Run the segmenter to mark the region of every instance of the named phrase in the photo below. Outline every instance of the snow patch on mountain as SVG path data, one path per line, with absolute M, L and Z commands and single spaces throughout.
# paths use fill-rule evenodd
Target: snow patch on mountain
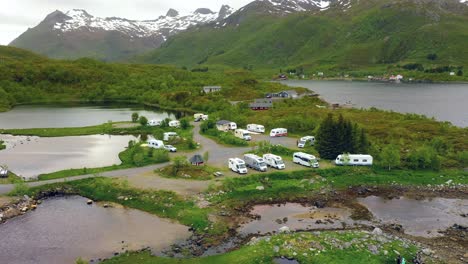
M 65 13 L 65 18 L 61 21 L 57 21 L 53 26 L 54 30 L 58 30 L 64 32 L 69 32 L 77 30 L 86 29 L 92 32 L 101 30 L 108 31 L 118 31 L 133 37 L 147 37 L 157 35 L 169 35 L 189 28 L 193 26 L 204 24 L 221 20 L 232 14 L 234 10 L 227 6 L 223 6 L 219 13 L 203 8 L 197 10 L 187 15 L 181 15 L 176 11 L 171 9 L 166 16 L 161 16 L 157 19 L 140 21 L 114 17 L 106 18 L 95 17 L 89 14 L 85 10 L 77 9 L 71 10 Z
M 331 0 L 275 0 L 260 0 L 266 2 L 267 2 L 278 9 L 281 10 L 289 12 L 298 12 L 307 11 L 316 8 L 323 10 L 327 9 L 330 5 Z

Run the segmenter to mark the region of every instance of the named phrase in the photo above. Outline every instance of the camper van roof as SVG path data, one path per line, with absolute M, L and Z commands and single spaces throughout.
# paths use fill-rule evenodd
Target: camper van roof
M 223 125 L 231 123 L 231 121 L 225 120 L 220 120 L 215 123 L 218 125 Z

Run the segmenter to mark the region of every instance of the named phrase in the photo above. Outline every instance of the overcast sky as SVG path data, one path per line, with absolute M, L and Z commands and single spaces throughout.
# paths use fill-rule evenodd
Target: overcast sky
M 223 4 L 227 4 L 235 8 L 239 8 L 254 0 L 205 0 L 201 1 L 191 0 L 0 0 L 1 7 L 0 10 L 0 45 L 6 45 L 30 27 L 34 27 L 44 19 L 46 15 L 56 10 L 60 10 L 65 12 L 71 9 L 85 9 L 92 15 L 102 17 L 109 17 L 113 16 L 136 20 L 155 19 L 161 15 L 165 15 L 169 8 L 173 8 L 177 10 L 181 13 L 187 13 L 201 7 L 207 7 L 217 12 Z

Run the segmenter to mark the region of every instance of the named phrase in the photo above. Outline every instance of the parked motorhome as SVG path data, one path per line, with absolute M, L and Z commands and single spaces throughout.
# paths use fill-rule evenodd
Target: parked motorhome
M 252 131 L 250 132 L 264 133 L 265 131 L 265 127 L 263 125 L 255 124 L 248 124 L 247 126 L 247 130 Z
M 301 138 L 300 138 L 298 142 L 297 141 L 297 145 L 299 148 L 303 148 L 307 146 L 311 146 L 314 145 L 315 141 L 315 137 L 313 136 L 306 136 Z
M 342 155 L 338 155 L 335 161 L 336 166 L 337 165 L 342 165 L 361 166 L 371 166 L 373 163 L 373 158 L 371 155 L 363 154 L 340 154 Z
M 0 178 L 3 178 L 8 177 L 8 170 L 5 168 L 0 166 Z
M 216 126 L 218 130 L 223 131 L 236 130 L 237 128 L 237 124 L 233 122 L 226 120 L 221 120 L 216 122 Z
M 160 126 L 162 121 L 160 120 L 149 120 L 147 124 L 149 126 Z
M 272 129 L 270 133 L 270 137 L 278 137 L 287 136 L 288 134 L 287 129 L 283 128 L 274 128 L 276 129 Z
M 313 155 L 301 152 L 297 152 L 293 154 L 293 162 L 301 165 L 309 167 L 318 168 L 319 166 L 319 164 L 315 156 Z
M 281 157 L 273 154 L 264 154 L 263 157 L 267 166 L 278 169 L 280 170 L 285 169 L 285 165 Z
M 252 154 L 245 154 L 244 156 L 244 160 L 247 167 L 260 171 L 264 172 L 267 170 L 267 166 L 263 158 L 259 156 Z
M 168 125 L 170 126 L 168 127 L 172 127 L 179 128 L 180 126 L 180 121 L 176 120 L 171 120 L 173 121 L 170 121 Z
M 234 134 L 235 136 L 244 140 L 249 141 L 251 140 L 251 136 L 249 131 L 248 130 L 240 129 L 236 129 Z
M 148 147 L 159 149 L 164 148 L 164 144 L 163 141 L 154 139 L 150 139 L 149 141 L 148 139 L 147 145 L 148 143 Z
M 228 162 L 228 167 L 234 172 L 241 174 L 246 174 L 247 172 L 247 168 L 245 163 L 244 160 L 243 160 L 239 158 L 230 158 Z
M 208 119 L 209 116 L 202 113 L 196 113 L 198 114 L 194 114 L 194 117 L 195 121 L 205 120 L 209 120 Z
M 163 140 L 166 141 L 167 141 L 174 137 L 178 137 L 178 136 L 176 132 L 165 132 L 163 135 Z

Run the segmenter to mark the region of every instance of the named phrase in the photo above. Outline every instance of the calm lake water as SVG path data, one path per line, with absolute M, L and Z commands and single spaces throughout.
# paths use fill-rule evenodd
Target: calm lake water
M 174 119 L 174 114 L 168 112 L 147 110 L 140 108 L 136 108 L 112 106 L 85 106 L 81 105 L 73 106 L 49 106 L 51 105 L 41 106 L 28 105 L 15 107 L 11 111 L 0 113 L 0 129 L 25 128 L 46 128 L 69 127 L 79 127 L 97 125 L 105 123 L 109 121 L 130 121 L 132 113 L 136 112 L 148 118 L 149 120 L 154 119 L 161 120 L 168 117 Z
M 384 223 L 394 223 L 401 224 L 407 234 L 418 236 L 429 237 L 440 236 L 437 230 L 444 230 L 456 224 L 468 226 L 468 219 L 460 215 L 468 213 L 468 200 L 460 199 L 453 199 L 437 198 L 425 200 L 416 200 L 403 197 L 396 199 L 388 200 L 381 197 L 371 196 L 358 199 L 360 203 L 367 207 L 376 219 Z
M 86 205 L 87 198 L 77 196 L 71 197 L 52 198 L 44 201 L 36 210 L 13 219 L 0 226 L 0 263 L 17 264 L 50 264 L 75 263 L 76 258 L 81 257 L 86 260 L 111 257 L 116 252 L 120 253 L 126 250 L 137 250 L 148 246 L 156 253 L 168 247 L 172 244 L 183 241 L 189 238 L 190 234 L 187 227 L 138 210 L 119 208 L 104 208 L 97 204 Z
M 135 140 L 135 136 L 120 136 L 98 135 L 46 138 L 3 135 L 0 134 L 0 140 L 4 140 L 7 144 L 7 149 L 0 151 L 0 165 L 7 165 L 10 170 L 28 179 L 33 178 L 41 174 L 74 168 L 88 168 L 108 166 L 121 163 L 118 154 L 124 150 L 130 140 Z
M 441 121 L 448 121 L 457 126 L 464 127 L 468 127 L 468 84 L 404 84 L 350 81 L 320 81 L 298 80 L 283 81 L 281 82 L 290 86 L 303 87 L 307 88 L 319 94 L 326 102 L 343 104 L 350 102 L 354 107 L 363 108 L 375 107 L 380 109 L 391 110 L 403 113 L 415 113 L 433 117 Z

